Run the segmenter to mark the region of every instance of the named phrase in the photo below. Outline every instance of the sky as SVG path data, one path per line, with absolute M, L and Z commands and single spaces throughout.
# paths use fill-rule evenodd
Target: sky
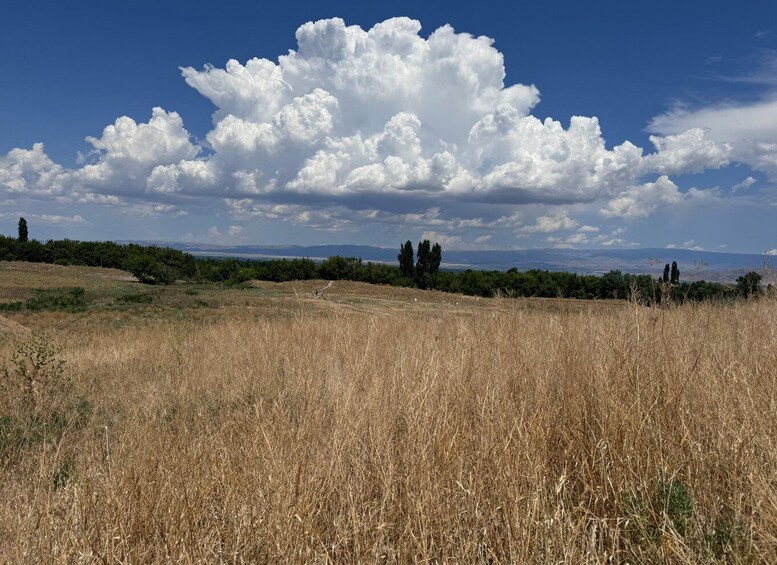
M 588 248 L 672 247 L 716 251 L 777 254 L 777 3 L 772 0 L 653 2 L 596 1 L 496 2 L 327 2 L 185 1 L 61 2 L 28 0 L 4 5 L 0 31 L 0 234 L 15 235 L 19 216 L 25 216 L 35 239 L 145 240 L 264 245 L 359 244 L 397 247 L 402 241 L 429 238 L 449 249 Z

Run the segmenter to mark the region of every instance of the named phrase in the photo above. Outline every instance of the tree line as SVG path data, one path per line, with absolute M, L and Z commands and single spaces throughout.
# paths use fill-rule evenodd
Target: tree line
M 364 261 L 359 258 L 334 256 L 319 263 L 309 259 L 289 259 L 259 260 L 228 258 L 195 257 L 185 252 L 162 246 L 67 240 L 50 240 L 44 243 L 28 238 L 27 223 L 20 220 L 18 238 L 0 236 L 0 260 L 15 260 L 66 265 L 80 265 L 122 269 L 131 273 L 145 284 L 169 284 L 175 281 L 216 282 L 235 284 L 253 280 L 262 280 L 278 282 L 315 279 L 344 280 L 427 289 L 485 297 L 493 296 L 598 299 L 627 299 L 636 295 L 645 303 L 721 300 L 755 296 L 763 292 L 760 273 L 752 272 L 740 277 L 735 285 L 701 281 L 688 282 L 680 280 L 680 273 L 676 263 L 666 265 L 662 276 L 656 279 L 649 275 L 636 275 L 614 270 L 602 275 L 588 275 L 532 269 L 523 272 L 515 268 L 505 271 L 485 271 L 468 269 L 463 271 L 441 270 L 442 247 L 423 239 L 414 250 L 411 240 L 401 244 L 398 256 L 398 266 Z

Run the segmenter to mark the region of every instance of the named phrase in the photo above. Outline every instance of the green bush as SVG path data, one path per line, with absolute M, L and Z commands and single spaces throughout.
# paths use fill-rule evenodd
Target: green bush
M 16 302 L 4 303 L 0 303 L 0 311 L 13 312 L 20 311 L 24 309 L 25 303 L 20 301 L 14 301 Z
M 33 297 L 25 301 L 20 301 L 9 303 L 0 304 L 0 310 L 5 311 L 16 311 L 27 310 L 35 312 L 42 311 L 69 311 L 71 312 L 82 311 L 88 306 L 84 289 L 80 287 L 66 287 L 68 288 L 50 289 L 37 289 L 33 291 Z
M 51 344 L 49 339 L 41 335 L 33 335 L 31 339 L 21 345 L 13 355 L 9 366 L 3 366 L 0 388 L 6 397 L 18 399 L 22 407 L 35 411 L 38 407 L 46 405 L 52 401 L 66 396 L 70 389 L 70 381 L 64 371 L 64 361 L 59 358 L 60 349 Z
M 118 297 L 116 301 L 124 303 L 141 304 L 149 304 L 153 302 L 154 298 L 153 294 L 147 293 L 142 293 L 138 294 L 125 294 Z
M 48 310 L 83 310 L 87 305 L 84 288 L 78 287 L 69 287 L 71 288 L 35 290 L 35 296 L 26 302 L 26 308 L 33 311 Z

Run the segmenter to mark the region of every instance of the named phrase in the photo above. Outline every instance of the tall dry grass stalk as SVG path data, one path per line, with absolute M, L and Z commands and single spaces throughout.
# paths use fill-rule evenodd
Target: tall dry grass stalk
M 498 310 L 423 320 L 416 317 L 360 314 L 312 318 L 302 311 L 290 320 L 225 322 L 122 330 L 85 341 L 58 337 L 75 394 L 89 399 L 92 414 L 84 425 L 65 424 L 59 435 L 15 445 L 6 437 L 0 474 L 0 553 L 7 562 L 159 563 L 164 562 L 452 562 L 471 563 L 624 562 L 767 562 L 777 556 L 777 301 L 764 301 L 725 307 L 703 306 L 661 310 L 629 306 L 573 314 L 519 310 L 505 300 Z

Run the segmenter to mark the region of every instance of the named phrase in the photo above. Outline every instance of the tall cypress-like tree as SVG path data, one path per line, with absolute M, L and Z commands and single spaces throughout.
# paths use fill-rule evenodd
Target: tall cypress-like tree
M 436 273 L 439 269 L 441 262 L 441 247 L 439 243 L 435 243 L 431 250 L 430 273 L 432 274 Z
M 672 264 L 671 269 L 670 284 L 674 285 L 678 285 L 680 277 L 680 272 L 676 261 L 673 261 Z
M 416 275 L 422 276 L 430 272 L 431 258 L 431 242 L 427 239 L 419 242 L 417 252 Z
M 415 267 L 415 283 L 421 288 L 425 289 L 429 287 L 430 281 L 431 251 L 431 244 L 428 239 L 419 242 L 417 249 L 417 259 Z
M 26 218 L 20 217 L 18 224 L 18 242 L 28 242 L 28 230 Z
M 415 255 L 412 243 L 409 239 L 406 243 L 401 245 L 398 257 L 400 271 L 403 277 L 413 279 L 415 274 L 414 259 L 414 255 Z
M 436 242 L 433 247 L 428 239 L 427 239 L 419 242 L 417 250 L 417 261 L 415 267 L 415 281 L 418 286 L 422 288 L 431 288 L 433 281 L 433 276 L 439 269 L 441 262 L 442 253 L 440 244 Z
M 666 263 L 663 272 L 662 281 L 665 285 L 666 284 L 670 282 L 670 264 Z

